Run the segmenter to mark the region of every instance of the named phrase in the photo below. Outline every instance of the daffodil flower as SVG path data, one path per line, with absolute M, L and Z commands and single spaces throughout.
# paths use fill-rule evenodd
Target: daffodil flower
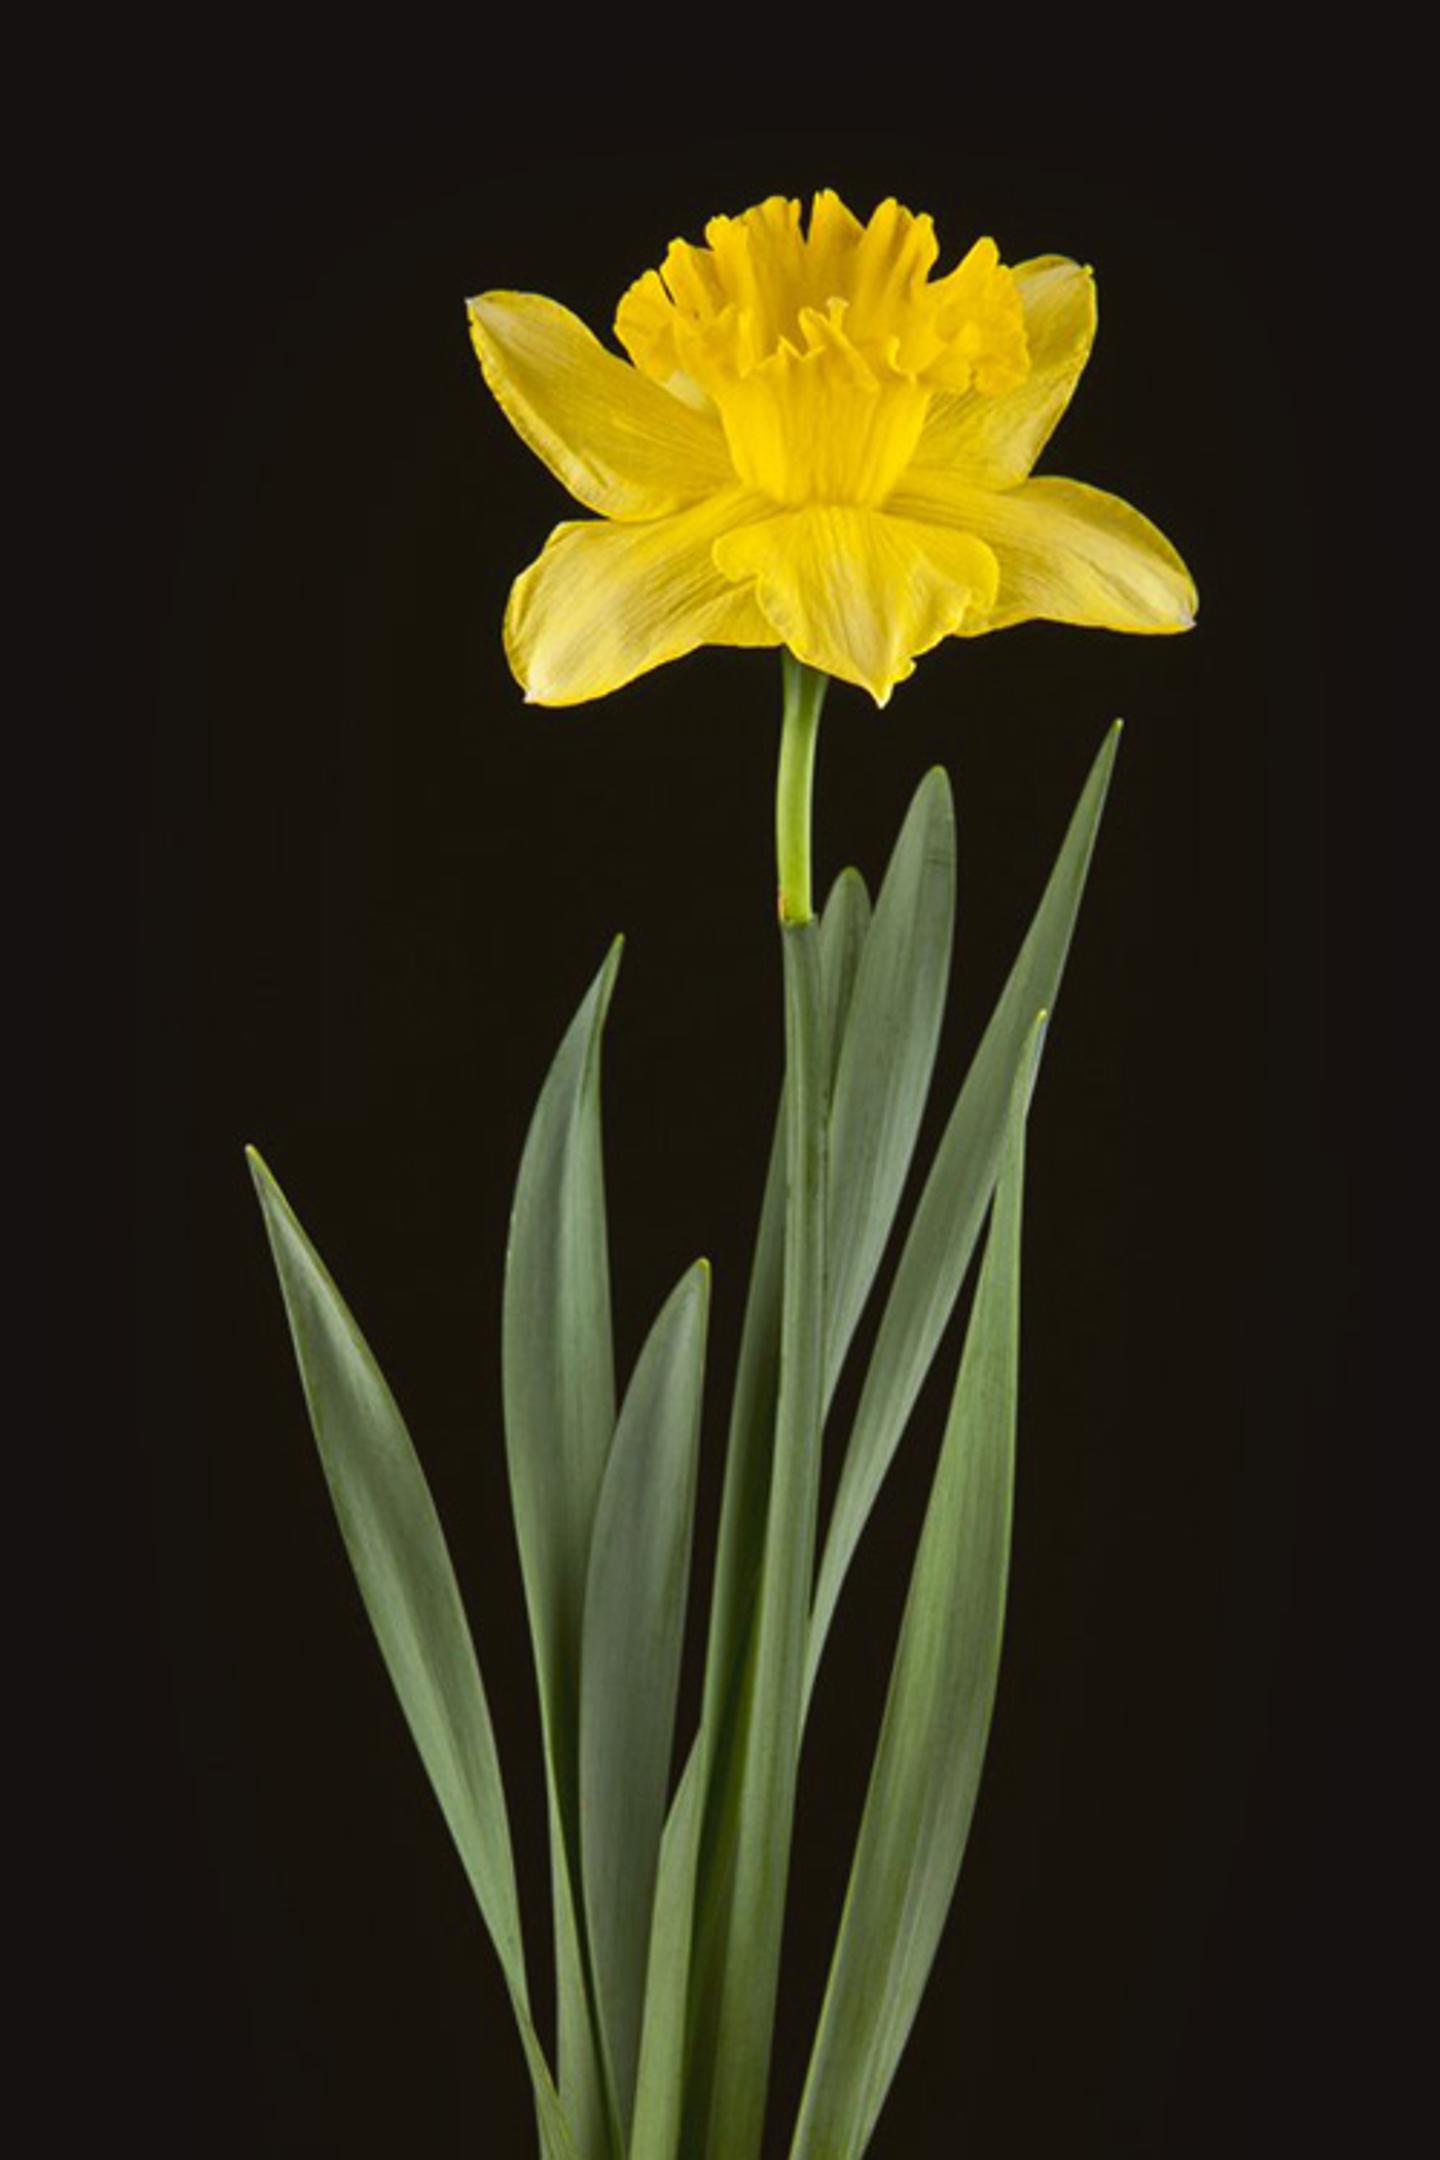
M 866 688 L 881 706 L 921 655 L 950 635 L 973 636 L 1035 618 L 1149 634 L 1190 627 L 1196 594 L 1182 559 L 1154 525 L 1112 493 L 1032 470 L 1072 395 L 1095 334 L 1094 284 L 1088 268 L 1052 255 L 1006 267 L 992 239 L 979 239 L 953 271 L 933 277 L 939 251 L 932 220 L 886 200 L 863 226 L 833 192 L 819 192 L 804 230 L 799 202 L 777 198 L 707 225 L 704 247 L 680 241 L 623 296 L 614 325 L 628 360 L 609 352 L 571 312 L 546 297 L 492 291 L 469 303 L 472 336 L 487 381 L 515 429 L 594 518 L 561 524 L 512 590 L 504 632 L 511 666 L 531 702 L 558 707 L 596 698 L 705 644 L 787 648 L 804 666 Z

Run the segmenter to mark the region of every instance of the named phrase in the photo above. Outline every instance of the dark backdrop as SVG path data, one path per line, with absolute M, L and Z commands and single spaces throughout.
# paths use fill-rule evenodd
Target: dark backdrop
M 629 938 L 606 1048 L 607 1157 L 621 1372 L 664 1292 L 697 1252 L 716 1266 L 698 1598 L 708 1579 L 729 1369 L 780 1066 L 770 827 L 779 691 L 774 656 L 705 651 L 587 709 L 527 710 L 504 665 L 498 630 L 508 583 L 571 505 L 493 407 L 468 348 L 462 297 L 491 285 L 550 293 L 602 331 L 626 282 L 717 209 L 831 183 L 863 214 L 885 192 L 934 212 L 948 252 L 993 232 L 1008 260 L 1058 250 L 1096 265 L 1102 312 L 1097 352 L 1044 464 L 1133 499 L 1182 547 L 1202 593 L 1197 632 L 1159 641 L 1033 625 L 931 654 L 885 712 L 837 686 L 823 724 L 816 821 L 821 882 L 851 861 L 876 882 L 914 785 L 937 760 L 955 783 L 962 868 L 954 987 L 923 1149 L 932 1144 L 1109 720 L 1129 724 L 1030 1131 L 1019 1513 L 1004 1672 L 984 1788 L 951 1925 L 876 2142 L 877 2155 L 976 2155 L 1278 2153 L 1355 2098 L 1338 2037 L 1359 1878 L 1334 1855 L 1349 1805 L 1351 1669 L 1333 1583 L 1369 1565 L 1365 1480 L 1340 1493 L 1332 1408 L 1347 1200 L 1329 1123 L 1325 989 L 1328 549 L 1314 431 L 1330 389 L 1296 366 L 1296 306 L 1325 274 L 1317 172 L 1252 143 L 1052 136 L 1046 158 L 856 134 L 667 138 L 659 155 L 556 158 L 269 131 L 217 141 L 199 118 L 136 137 L 94 188 L 86 413 L 95 426 L 96 704 L 82 722 L 97 833 L 77 894 L 115 994 L 105 1064 L 134 1074 L 133 1236 L 122 1258 L 137 1410 L 132 1437 L 77 1457 L 100 1594 L 85 1646 L 109 1828 L 87 1859 L 102 1920 L 78 2006 L 113 2122 L 143 2121 L 156 2154 L 511 2154 L 528 2150 L 527 2085 L 497 1970 L 365 1627 L 315 1461 L 241 1147 L 259 1142 L 355 1307 L 412 1423 L 464 1583 L 501 1740 L 538 1998 L 548 2001 L 539 1753 L 501 1443 L 497 1323 L 509 1191 L 534 1090 L 613 931 Z M 951 1346 L 861 1548 L 807 1742 L 775 2081 L 779 2117 L 794 2109 L 953 1360 Z

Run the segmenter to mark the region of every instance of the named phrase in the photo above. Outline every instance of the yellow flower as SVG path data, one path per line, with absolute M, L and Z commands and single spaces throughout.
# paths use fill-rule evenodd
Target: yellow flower
M 680 241 L 623 296 L 614 326 L 629 362 L 607 351 L 574 315 L 545 297 L 493 291 L 469 303 L 473 340 L 489 386 L 519 434 L 596 519 L 563 523 L 513 588 L 506 619 L 506 652 L 530 701 L 561 706 L 597 697 L 704 644 L 786 647 L 803 663 L 868 689 L 879 704 L 942 637 L 975 635 L 1034 617 L 1141 633 L 1183 630 L 1194 620 L 1195 590 L 1181 558 L 1153 525 L 1113 494 L 1031 470 L 1070 398 L 1094 338 L 1095 304 L 1090 271 L 1058 256 L 1005 267 L 992 240 L 980 239 L 949 275 L 931 277 L 939 252 L 931 220 L 886 200 L 863 227 L 832 191 L 817 193 L 806 232 L 799 203 L 774 197 L 738 217 L 711 220 L 703 248 Z

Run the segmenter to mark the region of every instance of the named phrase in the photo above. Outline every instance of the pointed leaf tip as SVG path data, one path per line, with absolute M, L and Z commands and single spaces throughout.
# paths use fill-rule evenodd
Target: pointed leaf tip
M 954 802 L 953 789 L 949 774 L 945 767 L 937 763 L 928 769 L 922 779 L 916 792 L 916 800 L 928 799 L 933 796 L 940 799 L 952 821 L 954 814 Z
M 257 1147 L 247 1143 L 242 1151 L 263 1210 L 273 1203 L 279 1205 L 288 1215 L 291 1211 L 280 1184 Z

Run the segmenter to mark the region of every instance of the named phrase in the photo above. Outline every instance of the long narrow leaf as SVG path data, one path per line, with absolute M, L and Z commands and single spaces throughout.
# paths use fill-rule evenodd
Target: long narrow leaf
M 511 1493 L 540 1694 L 547 1775 L 557 1978 L 559 2090 L 582 2160 L 600 2160 L 611 2151 L 616 2125 L 603 2079 L 593 2009 L 579 1872 L 578 1745 L 581 1628 L 595 1514 L 616 1420 L 600 1116 L 600 1040 L 621 951 L 617 939 L 562 1041 L 536 1106 L 518 1175 L 507 1256 L 502 1325 L 504 1404 Z
M 546 2151 L 555 2160 L 572 2160 L 574 2149 L 531 2017 L 507 1815 L 489 1708 L 450 1557 L 426 1481 L 401 1414 L 356 1323 L 265 1164 L 252 1148 L 248 1156 L 283 1295 L 311 1422 L 343 1538 L 380 1651 L 500 1960 L 529 2067 Z
M 553 1911 L 552 1917 L 557 1997 L 557 2056 L 558 2088 L 566 2119 L 571 2124 L 579 2160 L 608 2160 L 618 2143 L 619 2127 L 612 2093 L 605 2081 L 599 2034 L 594 2009 L 590 1962 L 584 1932 L 575 1806 L 567 1806 L 559 1790 L 554 1762 L 547 1745 L 545 1769 Z
M 965 1080 L 917 1207 L 879 1328 L 841 1473 L 819 1571 L 807 1660 L 806 1694 L 809 1698 L 846 1571 L 944 1331 L 972 1256 L 994 1185 L 1008 1106 L 1035 1012 L 1054 1009 L 1118 744 L 1117 722 L 1096 758 L 1036 915 Z
M 760 2150 L 798 1765 L 806 1633 L 815 1544 L 823 1381 L 825 1127 L 827 1087 L 818 925 L 812 922 L 783 928 L 787 1027 L 786 1143 L 787 1193 L 779 1391 L 763 1560 L 753 1623 L 753 1640 L 737 1743 L 737 1833 L 722 1923 L 711 1937 L 718 1959 L 713 2031 L 698 2040 L 695 2066 L 707 2079 L 695 2098 L 709 2160 L 753 2160 Z
M 888 1239 L 919 1130 L 938 1044 L 949 971 L 955 900 L 955 831 L 951 791 L 944 772 L 936 768 L 920 783 L 893 853 L 864 946 L 836 1065 L 831 1106 L 827 1204 L 826 1402 L 831 1394 Z
M 827 1066 L 832 1081 L 848 1025 L 859 972 L 872 923 L 872 909 L 869 894 L 861 873 L 849 866 L 836 877 L 823 909 L 820 926 L 820 958 Z
M 995 1697 L 1007 1581 L 1014 1472 L 1024 1125 L 1038 1047 L 1038 1028 L 1031 1036 L 1012 1095 L 989 1236 L 952 1406 L 913 1573 L 843 1915 L 792 2152 L 792 2160 L 861 2160 L 914 2020 L 950 1906 L 972 1820 Z
M 707 1649 L 701 1726 L 685 1773 L 697 1775 L 699 1824 L 691 1868 L 696 1902 L 688 1931 L 673 1925 L 664 1939 L 673 1953 L 684 1952 L 688 1970 L 651 1968 L 650 1989 L 664 1993 L 690 1982 L 690 2030 L 702 2052 L 713 2042 L 722 1977 L 739 1810 L 738 1765 L 732 1744 L 740 1731 L 746 1657 L 764 1547 L 779 1391 L 786 1199 L 786 1102 L 782 1091 L 751 1273 L 733 1399 Z M 843 1038 L 872 912 L 863 877 L 851 867 L 837 877 L 827 899 L 819 930 L 820 989 L 827 1089 Z M 664 2006 L 656 2010 L 657 2029 L 673 2045 L 675 2025 Z M 676 1839 L 666 1857 L 676 1869 L 690 1850 L 690 1841 Z M 648 2051 L 656 2085 L 662 2077 L 659 2040 Z M 669 1888 L 677 1910 L 684 1893 L 678 1882 Z
M 729 1432 L 705 1674 L 704 1721 L 713 1730 L 737 1668 L 761 1562 L 779 1379 L 785 1212 L 785 1106 L 782 1092 L 764 1192 L 741 1339 Z M 821 988 L 828 1064 L 831 1070 L 841 1044 L 871 918 L 869 896 L 860 873 L 848 868 L 833 882 L 820 925 Z
M 634 2116 L 628 2160 L 675 2160 L 681 2131 L 689 1980 L 694 1927 L 694 1894 L 704 1802 L 703 1753 L 697 1744 L 692 1750 L 665 1824 L 655 1890 Z
M 584 1616 L 580 1721 L 580 1792 L 582 1869 L 599 2015 L 622 2125 L 627 2131 L 632 2115 L 656 1874 L 666 1807 L 689 1575 L 709 1291 L 709 1266 L 703 1261 L 687 1272 L 662 1310 L 640 1356 L 618 1420 L 596 1514 Z

